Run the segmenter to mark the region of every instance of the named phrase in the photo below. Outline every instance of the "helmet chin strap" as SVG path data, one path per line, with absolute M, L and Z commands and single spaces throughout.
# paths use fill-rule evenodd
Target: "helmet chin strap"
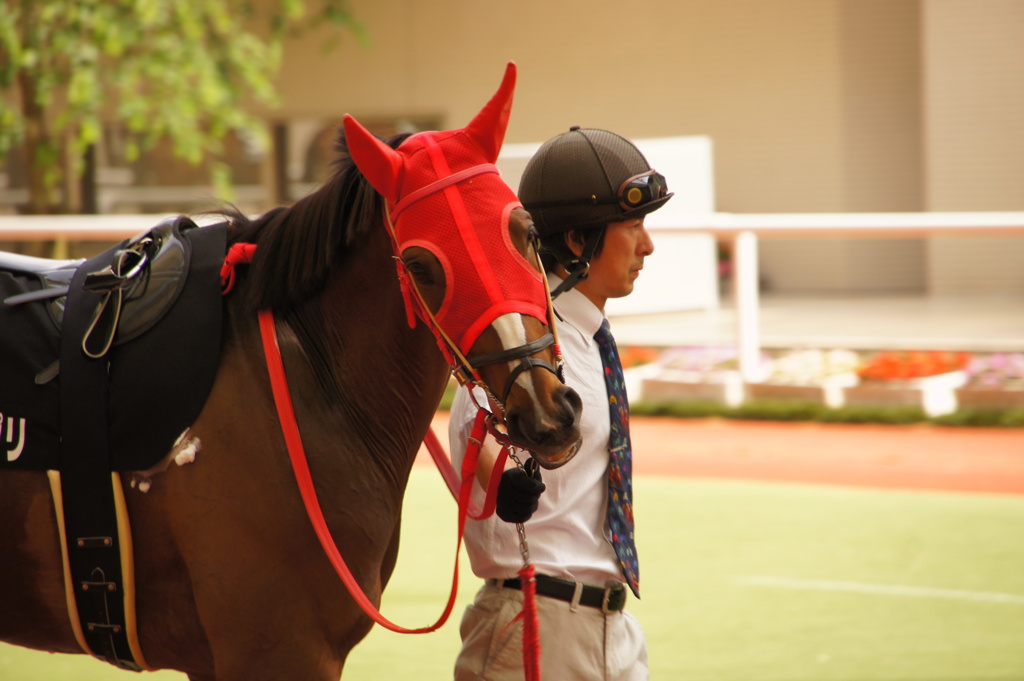
M 600 239 L 601 230 L 593 230 L 589 236 L 584 242 L 584 247 L 581 255 L 564 262 L 560 260 L 559 262 L 565 269 L 568 275 L 550 294 L 550 298 L 553 299 L 573 287 L 588 276 L 591 261 Z

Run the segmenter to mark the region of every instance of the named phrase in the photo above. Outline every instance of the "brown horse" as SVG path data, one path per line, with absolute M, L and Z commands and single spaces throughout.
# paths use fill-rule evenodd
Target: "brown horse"
M 543 366 L 557 361 L 547 335 L 544 299 L 531 281 L 539 281 L 529 217 L 490 166 L 497 157 L 511 105 L 514 67 L 510 65 L 501 89 L 465 129 L 378 142 L 351 120 L 346 120 L 347 155 L 324 187 L 293 205 L 252 220 L 233 214 L 228 243 L 256 243 L 252 265 L 238 268 L 236 288 L 224 298 L 224 336 L 216 379 L 201 413 L 183 440 L 197 446 L 194 462 L 146 472 L 147 492 L 131 487 L 132 474 L 123 474 L 133 547 L 139 645 L 148 668 L 181 670 L 192 680 L 339 679 L 347 656 L 372 626 L 334 572 L 308 521 L 289 462 L 260 344 L 256 310 L 272 309 L 299 428 L 328 527 L 361 588 L 376 605 L 396 562 L 403 495 L 414 460 L 452 370 L 428 322 L 434 318 L 459 356 L 489 360 L 477 373 L 492 390 L 492 403 L 505 415 L 510 437 L 548 468 L 563 464 L 579 435 L 579 398 Z M 46 473 L 30 471 L 0 472 L 0 640 L 41 650 L 81 654 L 68 614 L 57 520 Z M 473 256 L 459 255 L 436 230 L 461 234 Z M 480 295 L 474 276 L 491 288 L 481 313 L 466 314 Z M 496 234 L 507 250 L 479 244 Z M 518 293 L 493 287 L 518 280 Z

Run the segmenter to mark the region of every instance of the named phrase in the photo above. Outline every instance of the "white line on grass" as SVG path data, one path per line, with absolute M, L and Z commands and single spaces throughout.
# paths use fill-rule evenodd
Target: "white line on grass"
M 767 576 L 739 576 L 734 578 L 733 582 L 741 585 L 791 589 L 843 592 L 904 597 L 946 599 L 1024 605 L 1024 595 L 991 592 L 944 589 L 898 585 L 875 584 L 845 581 L 823 580 L 812 580 Z

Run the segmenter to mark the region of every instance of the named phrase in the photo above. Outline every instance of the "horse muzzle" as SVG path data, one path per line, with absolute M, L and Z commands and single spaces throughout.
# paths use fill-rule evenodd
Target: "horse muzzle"
M 524 407 L 510 406 L 504 418 L 509 438 L 518 446 L 531 452 L 533 457 L 542 468 L 552 470 L 561 467 L 570 461 L 579 450 L 581 442 L 581 427 L 582 401 L 574 389 L 563 385 L 554 392 L 550 406 L 541 413 Z

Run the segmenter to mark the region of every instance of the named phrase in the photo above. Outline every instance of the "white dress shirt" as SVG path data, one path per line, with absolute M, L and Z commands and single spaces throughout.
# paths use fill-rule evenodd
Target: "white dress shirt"
M 621 573 L 611 544 L 606 522 L 609 424 L 608 401 L 599 349 L 593 337 L 604 319 L 603 312 L 581 293 L 572 288 L 554 301 L 558 334 L 564 358 L 566 383 L 580 394 L 583 404 L 581 430 L 583 435 L 582 447 L 572 460 L 557 470 L 541 470 L 546 489 L 540 497 L 538 509 L 525 526 L 531 560 L 538 573 L 601 586 L 608 580 L 621 580 Z M 465 532 L 465 543 L 473 570 L 478 577 L 503 579 L 515 576 L 523 564 L 516 527 L 494 516 L 482 521 L 467 520 Z M 467 390 L 460 388 L 451 408 L 449 431 L 451 454 L 455 469 L 459 471 L 477 408 Z M 479 482 L 474 485 L 473 498 L 478 508 L 483 505 L 484 491 Z M 484 446 L 497 452 L 495 442 L 488 436 Z M 552 290 L 561 282 L 557 276 L 549 275 Z M 477 401 L 486 405 L 486 399 L 479 390 Z

